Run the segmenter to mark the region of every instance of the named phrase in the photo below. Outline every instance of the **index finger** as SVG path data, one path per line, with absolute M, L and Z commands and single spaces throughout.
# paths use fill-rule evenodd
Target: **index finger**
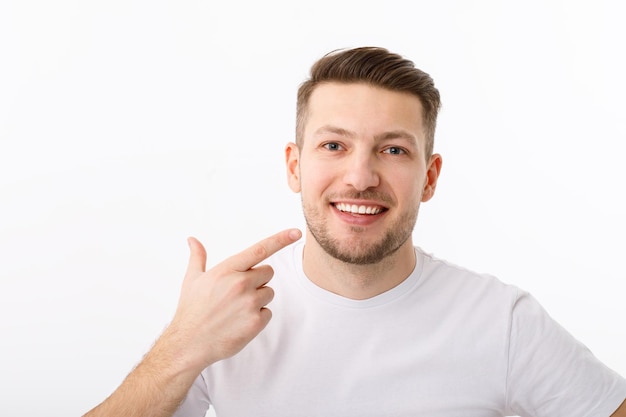
M 297 229 L 287 229 L 260 241 L 241 252 L 229 258 L 225 262 L 226 266 L 235 271 L 243 272 L 250 269 L 270 256 L 279 250 L 298 240 L 302 236 L 302 232 Z

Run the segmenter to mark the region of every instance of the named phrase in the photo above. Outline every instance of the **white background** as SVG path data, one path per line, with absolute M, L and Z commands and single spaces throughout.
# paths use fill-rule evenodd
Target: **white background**
M 407 57 L 433 76 L 444 100 L 435 144 L 445 161 L 436 197 L 422 208 L 414 242 L 438 256 L 529 290 L 562 325 L 588 346 L 606 364 L 626 376 L 625 221 L 623 144 L 626 139 L 626 65 L 623 60 L 626 31 L 618 1 L 304 1 L 55 1 L 3 0 L 0 4 L 0 391 L 0 416 L 80 415 L 106 397 L 141 358 L 172 317 L 187 259 L 186 236 L 195 235 L 206 244 L 212 264 L 283 228 L 303 225 L 298 197 L 287 188 L 283 165 L 283 146 L 293 139 L 296 90 L 314 60 L 332 49 L 366 45 L 384 46 Z

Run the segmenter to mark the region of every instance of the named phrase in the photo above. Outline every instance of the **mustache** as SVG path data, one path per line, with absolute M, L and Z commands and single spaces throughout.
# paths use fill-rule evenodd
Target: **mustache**
M 373 190 L 366 190 L 362 191 L 353 191 L 338 193 L 329 194 L 328 199 L 329 201 L 348 200 L 352 199 L 355 200 L 371 200 L 380 202 L 387 206 L 392 206 L 394 203 L 392 198 L 388 194 Z

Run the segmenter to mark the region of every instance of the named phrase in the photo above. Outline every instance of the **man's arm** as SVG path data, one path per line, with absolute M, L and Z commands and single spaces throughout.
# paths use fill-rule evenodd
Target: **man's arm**
M 165 417 L 171 417 L 185 397 L 191 385 L 200 371 L 189 369 L 185 370 L 177 361 L 175 352 L 171 349 L 178 344 L 174 329 L 168 328 L 159 339 L 137 367 L 131 372 L 113 394 L 99 405 L 83 416 L 86 417 L 122 416 L 137 417 L 144 416 Z
M 625 399 L 620 406 L 610 417 L 626 417 L 626 399 Z
M 271 313 L 265 306 L 273 299 L 273 290 L 266 286 L 274 272 L 269 265 L 255 266 L 268 257 L 301 237 L 301 231 L 293 229 L 283 231 L 260 242 L 206 271 L 206 251 L 200 242 L 193 238 L 189 238 L 190 254 L 189 265 L 184 279 L 177 309 L 172 322 L 138 366 L 131 372 L 113 394 L 82 417 L 171 417 L 184 399 L 194 381 L 203 369 L 213 363 L 236 354 L 262 330 L 271 318 Z

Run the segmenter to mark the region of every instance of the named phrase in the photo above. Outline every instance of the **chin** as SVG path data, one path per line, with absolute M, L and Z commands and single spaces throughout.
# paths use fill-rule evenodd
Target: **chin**
M 406 240 L 399 242 L 393 239 L 387 239 L 371 244 L 366 244 L 358 239 L 351 239 L 347 242 L 340 244 L 336 241 L 328 241 L 318 242 L 325 252 L 334 258 L 345 263 L 353 265 L 370 265 L 379 263 L 393 254 L 399 249 Z

